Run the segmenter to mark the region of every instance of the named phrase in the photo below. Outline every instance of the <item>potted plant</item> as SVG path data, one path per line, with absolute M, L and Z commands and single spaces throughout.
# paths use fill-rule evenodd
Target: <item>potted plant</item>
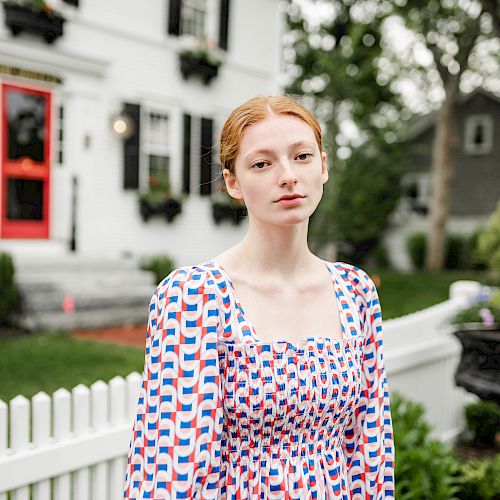
M 188 47 L 183 49 L 179 52 L 180 70 L 184 79 L 186 79 L 193 75 L 201 78 L 205 85 L 209 84 L 213 78 L 217 76 L 219 67 L 222 63 L 222 61 L 218 56 L 215 49 L 211 47 L 211 43 L 205 40 L 195 47 Z
M 482 399 L 495 401 L 500 404 L 500 381 L 499 377 L 500 361 L 500 292 L 496 291 L 488 298 L 470 305 L 461 311 L 452 320 L 456 330 L 452 333 L 461 341 L 462 351 L 460 362 L 455 374 L 456 384 L 477 395 Z
M 139 204 L 141 217 L 146 223 L 152 215 L 164 215 L 167 222 L 172 222 L 177 215 L 181 213 L 182 207 L 181 202 L 173 197 L 171 193 L 169 180 L 167 175 L 163 176 L 151 176 L 149 182 L 149 190 L 139 193 Z
M 211 202 L 212 208 L 212 216 L 214 221 L 218 226 L 222 221 L 227 220 L 238 226 L 242 220 L 246 217 L 247 213 L 246 208 L 242 202 L 233 198 L 225 191 L 218 191 L 212 198 Z
M 15 37 L 24 31 L 43 37 L 46 42 L 50 44 L 63 35 L 64 18 L 61 13 L 52 8 L 43 0 L 3 0 L 3 4 L 5 15 L 5 24 Z
M 490 401 L 478 401 L 467 405 L 464 409 L 465 417 L 468 429 L 473 433 L 473 444 L 478 447 L 491 448 L 495 446 L 495 437 L 500 427 L 500 406 L 494 402 Z

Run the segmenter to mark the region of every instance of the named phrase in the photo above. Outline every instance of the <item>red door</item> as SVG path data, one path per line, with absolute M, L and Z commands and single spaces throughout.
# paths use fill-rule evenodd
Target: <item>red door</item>
M 41 239 L 49 237 L 49 208 L 51 124 L 51 92 L 8 84 L 2 84 L 1 89 L 2 98 L 1 120 L 2 137 L 0 233 L 2 238 L 37 238 Z

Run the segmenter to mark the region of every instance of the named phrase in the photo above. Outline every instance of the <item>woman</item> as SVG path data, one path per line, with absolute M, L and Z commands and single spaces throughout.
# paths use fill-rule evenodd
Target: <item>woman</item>
M 324 183 L 328 181 L 327 157 L 323 151 L 321 130 L 316 120 L 302 105 L 288 97 L 255 97 L 235 109 L 227 120 L 221 133 L 220 154 L 226 188 L 231 196 L 246 203 L 249 221 L 248 233 L 240 243 L 207 262 L 178 268 L 161 282 L 151 302 L 146 345 L 146 365 L 128 461 L 125 494 L 126 499 L 151 498 L 376 499 L 394 497 L 394 449 L 388 390 L 382 354 L 382 319 L 376 288 L 365 272 L 351 265 L 324 261 L 310 252 L 307 245 L 308 221 L 321 199 Z

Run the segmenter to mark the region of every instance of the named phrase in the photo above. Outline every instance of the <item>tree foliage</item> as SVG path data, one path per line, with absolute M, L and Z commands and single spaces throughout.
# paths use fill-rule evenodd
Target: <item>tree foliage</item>
M 291 67 L 295 70 L 294 77 L 288 88 L 289 93 L 306 95 L 326 129 L 326 146 L 330 159 L 331 180 L 327 185 L 323 200 L 311 222 L 310 238 L 313 245 L 318 248 L 332 241 L 344 246 L 352 261 L 361 262 L 367 253 L 378 244 L 399 196 L 399 179 L 401 168 L 400 148 L 397 143 L 401 128 L 399 120 L 402 106 L 398 97 L 381 78 L 377 64 L 382 52 L 381 36 L 382 24 L 387 14 L 386 9 L 372 2 L 357 2 L 334 1 L 330 2 L 315 2 L 320 7 L 331 7 L 332 15 L 314 27 L 310 25 L 305 14 L 295 3 L 291 2 L 288 11 L 289 43 L 294 55 Z M 371 3 L 373 8 L 368 15 L 362 3 Z

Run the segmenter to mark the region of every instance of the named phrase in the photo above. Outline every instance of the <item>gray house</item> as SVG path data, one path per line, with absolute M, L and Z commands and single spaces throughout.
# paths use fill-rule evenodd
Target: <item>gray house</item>
M 456 103 L 455 114 L 455 124 L 458 142 L 454 175 L 452 182 L 448 230 L 455 233 L 470 233 L 485 223 L 489 215 L 493 212 L 500 197 L 500 98 L 481 89 L 478 89 L 472 93 L 460 96 Z M 416 231 L 427 231 L 429 205 L 432 186 L 432 174 L 431 167 L 436 113 L 430 113 L 414 123 L 408 134 L 409 150 L 408 166 L 402 180 L 404 192 L 400 205 L 394 214 L 391 228 L 385 240 L 396 267 L 408 270 L 410 266 L 405 247 L 406 237 Z

